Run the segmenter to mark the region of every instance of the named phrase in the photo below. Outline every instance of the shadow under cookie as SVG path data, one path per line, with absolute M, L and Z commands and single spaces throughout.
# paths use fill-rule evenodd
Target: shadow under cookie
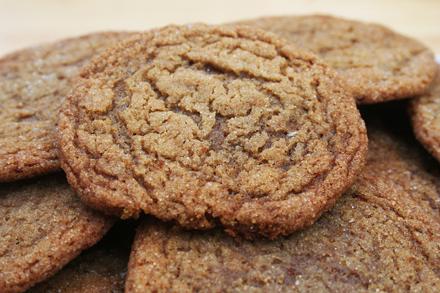
M 98 242 L 112 225 L 115 220 L 86 207 L 73 192 L 67 183 L 64 174 L 59 173 L 28 180 L 0 185 L 0 292 L 21 292 L 52 275 L 84 250 Z
M 120 293 L 124 292 L 125 280 L 130 249 L 134 233 L 134 223 L 127 221 L 121 221 L 116 223 L 101 241 L 91 248 L 83 252 L 54 276 L 30 289 L 27 293 L 96 293 L 100 292 L 105 293 L 109 292 L 114 293 Z
M 307 292 L 397 292 L 401 291 L 420 292 L 435 292 L 440 290 L 439 266 L 440 262 L 440 200 L 438 192 L 440 171 L 436 162 L 419 147 L 413 138 L 396 135 L 405 133 L 397 127 L 385 127 L 383 122 L 376 123 L 378 112 L 370 110 L 366 118 L 370 139 L 367 165 L 350 190 L 339 199 L 334 207 L 310 227 L 285 238 L 274 241 L 257 240 L 252 242 L 238 238 L 234 239 L 217 230 L 203 233 L 186 231 L 178 227 L 150 220 L 144 221 L 138 229 L 130 259 L 126 288 L 128 292 L 145 292 L 159 289 L 171 292 L 193 291 L 206 292 L 220 291 Z

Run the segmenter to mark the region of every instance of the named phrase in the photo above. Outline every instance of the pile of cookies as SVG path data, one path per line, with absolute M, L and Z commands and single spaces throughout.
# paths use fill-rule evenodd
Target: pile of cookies
M 0 292 L 145 292 L 440 292 L 440 169 L 435 159 L 440 160 L 440 81 L 433 53 L 422 44 L 379 25 L 326 16 L 312 15 L 262 18 L 220 25 L 196 24 L 158 28 L 144 32 L 117 32 L 97 33 L 21 50 L 0 58 Z M 415 139 L 412 132 L 425 147 L 426 152 Z

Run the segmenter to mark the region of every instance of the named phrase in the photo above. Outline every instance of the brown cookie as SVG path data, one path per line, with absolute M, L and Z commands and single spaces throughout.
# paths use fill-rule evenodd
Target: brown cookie
M 440 161 L 440 70 L 439 68 L 437 76 L 428 93 L 411 101 L 410 111 L 414 132 L 418 139 L 424 146 L 436 159 Z
M 88 62 L 90 58 L 111 44 L 126 37 L 129 33 L 97 33 L 30 48 L 15 52 L 0 59 L 0 182 L 10 181 L 45 173 L 60 169 L 54 133 L 58 110 L 64 98 L 70 90 L 74 80 L 81 66 Z
M 0 292 L 22 292 L 36 283 L 43 280 L 57 271 L 82 251 L 97 242 L 112 225 L 113 219 L 104 216 L 84 206 L 68 185 L 63 174 L 55 174 L 27 181 L 6 184 L 2 184 L 0 190 Z
M 374 127 L 368 129 L 370 134 L 369 157 L 366 167 L 352 188 L 339 199 L 334 208 L 324 215 L 312 226 L 286 238 L 273 241 L 249 241 L 231 238 L 219 231 L 200 233 L 186 231 L 155 222 L 145 222 L 138 230 L 130 259 L 125 292 L 353 292 L 440 292 L 440 199 L 439 192 L 440 186 L 438 166 L 423 152 L 415 146 L 414 140 L 407 141 L 386 131 Z
M 115 225 L 101 241 L 90 249 L 85 251 L 77 258 L 70 263 L 54 276 L 46 281 L 39 284 L 28 291 L 28 293 L 75 293 L 79 292 L 84 293 L 113 293 L 124 292 L 125 279 L 131 242 L 133 234 L 131 225 L 120 222 Z
M 309 15 L 302 16 L 267 17 L 244 21 L 238 23 L 262 28 L 276 33 L 297 45 L 311 50 L 317 54 L 326 62 L 338 71 L 352 91 L 358 102 L 364 104 L 376 103 L 423 94 L 435 76 L 435 62 L 433 53 L 427 48 L 416 40 L 403 36 L 381 25 L 350 20 L 324 15 Z
M 367 146 L 365 129 L 352 97 L 341 88 L 336 74 L 314 56 L 286 44 L 271 34 L 248 28 L 214 27 L 201 25 L 173 26 L 139 35 L 103 54 L 84 70 L 79 86 L 67 100 L 60 114 L 59 127 L 62 168 L 67 172 L 69 181 L 87 203 L 104 211 L 126 217 L 135 217 L 142 211 L 164 220 L 174 220 L 188 228 L 206 229 L 222 223 L 230 234 L 238 233 L 251 237 L 257 233 L 272 238 L 312 224 L 340 195 L 352 182 L 362 166 Z

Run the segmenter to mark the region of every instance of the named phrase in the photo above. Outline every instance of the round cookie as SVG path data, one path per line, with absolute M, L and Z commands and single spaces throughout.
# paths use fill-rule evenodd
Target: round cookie
M 152 221 L 145 221 L 138 230 L 130 258 L 126 287 L 126 292 L 286 292 L 436 292 L 440 290 L 440 199 L 438 191 L 440 187 L 438 167 L 428 156 L 419 150 L 413 140 L 408 141 L 379 129 L 368 128 L 370 136 L 369 157 L 366 167 L 352 188 L 341 197 L 330 211 L 322 216 L 314 225 L 287 238 L 274 241 L 248 241 L 230 238 L 219 230 L 202 233 L 191 232 Z
M 324 15 L 309 15 L 307 16 L 293 16 L 267 17 L 244 21 L 238 23 L 262 28 L 276 33 L 299 46 L 313 51 L 336 70 L 344 79 L 356 98 L 358 103 L 365 104 L 376 103 L 423 94 L 435 76 L 435 62 L 433 53 L 427 48 L 416 40 L 403 36 L 383 26 Z
M 105 293 L 109 292 L 114 293 L 120 293 L 124 292 L 125 278 L 126 274 L 131 242 L 133 235 L 133 229 L 124 223 L 119 222 L 111 229 L 101 241 L 90 249 L 85 251 L 77 258 L 67 265 L 59 272 L 49 279 L 39 284 L 27 291 L 29 293 Z
M 83 250 L 96 243 L 112 225 L 113 220 L 94 211 L 85 206 L 73 192 L 67 183 L 63 174 L 54 174 L 45 177 L 17 183 L 1 184 L 0 193 L 0 292 L 21 292 L 50 276 L 79 254 Z
M 410 107 L 410 113 L 414 132 L 417 138 L 424 146 L 436 159 L 440 161 L 440 67 L 439 67 L 437 76 L 428 93 L 420 97 L 412 99 Z
M 60 112 L 59 140 L 62 165 L 71 184 L 85 202 L 101 210 L 127 218 L 136 216 L 142 211 L 164 220 L 173 220 L 188 228 L 206 229 L 221 223 L 230 234 L 240 234 L 250 237 L 260 234 L 270 238 L 286 234 L 311 224 L 329 207 L 352 182 L 363 165 L 367 144 L 365 129 L 352 97 L 342 88 L 335 73 L 310 54 L 287 45 L 272 34 L 248 28 L 217 27 L 201 25 L 172 26 L 139 35 L 103 54 L 82 72 L 82 79 Z
M 0 182 L 10 181 L 45 173 L 60 169 L 55 141 L 55 126 L 59 107 L 72 86 L 79 69 L 93 56 L 105 48 L 117 41 L 127 37 L 128 33 L 95 33 L 26 49 L 7 55 L 0 59 Z

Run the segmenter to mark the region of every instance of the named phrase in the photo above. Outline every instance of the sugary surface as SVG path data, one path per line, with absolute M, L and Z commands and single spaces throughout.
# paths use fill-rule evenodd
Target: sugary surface
M 60 169 L 55 140 L 55 129 L 58 110 L 64 98 L 73 86 L 74 80 L 80 69 L 93 56 L 116 41 L 126 37 L 127 33 L 98 33 L 75 38 L 69 39 L 26 49 L 7 55 L 0 59 L 0 182 L 10 181 L 45 173 Z
M 414 132 L 419 140 L 425 147 L 436 159 L 440 161 L 440 69 L 438 69 L 437 76 L 428 93 L 411 101 L 410 109 Z
M 242 234 L 249 237 L 259 234 L 272 238 L 312 224 L 352 182 L 362 166 L 367 146 L 365 130 L 353 99 L 341 86 L 335 73 L 309 53 L 286 45 L 271 34 L 245 28 L 210 27 L 204 24 L 178 27 L 169 27 L 139 35 L 103 54 L 84 70 L 80 84 L 66 102 L 60 114 L 60 142 L 62 163 L 71 184 L 87 203 L 104 211 L 127 217 L 135 217 L 142 211 L 164 220 L 174 220 L 185 227 L 205 229 L 222 223 L 230 234 Z
M 106 235 L 100 242 L 88 250 L 84 252 L 55 275 L 47 280 L 30 289 L 27 293 L 75 293 L 79 292 L 84 293 L 117 293 L 124 292 L 125 279 L 131 243 L 133 238 L 133 223 L 118 222 Z
M 303 16 L 268 17 L 244 21 L 238 23 L 262 28 L 276 33 L 299 46 L 311 50 L 320 56 L 324 61 L 337 70 L 352 91 L 358 102 L 364 104 L 377 103 L 397 99 L 412 97 L 424 93 L 435 76 L 435 66 L 434 54 L 427 48 L 416 40 L 403 36 L 383 26 L 324 15 Z
M 69 187 L 63 174 L 53 174 L 35 179 L 0 185 L 0 292 L 21 292 L 58 271 L 63 266 L 79 254 L 83 250 L 96 243 L 112 225 L 112 219 L 90 209 L 84 205 Z
M 439 169 L 437 164 L 416 145 L 415 141 L 395 134 L 400 132 L 398 125 L 385 131 L 385 127 L 372 125 L 368 128 L 370 141 L 367 165 L 351 189 L 342 196 L 331 210 L 325 214 L 312 226 L 287 238 L 274 241 L 248 241 L 230 238 L 220 231 L 200 233 L 190 232 L 153 221 L 147 221 L 138 229 L 129 265 L 126 292 L 185 292 L 189 291 L 206 292 L 436 292 L 440 290 L 440 224 Z

